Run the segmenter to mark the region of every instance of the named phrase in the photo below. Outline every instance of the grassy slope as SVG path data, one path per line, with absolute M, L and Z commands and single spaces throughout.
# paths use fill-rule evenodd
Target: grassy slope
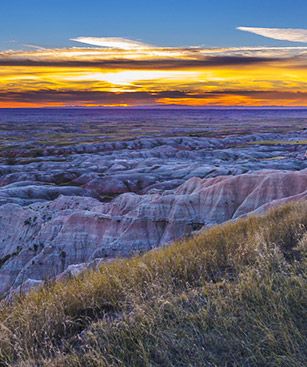
M 194 238 L 127 260 L 120 260 L 102 267 L 99 272 L 90 272 L 64 283 L 51 284 L 47 287 L 18 300 L 11 306 L 3 306 L 0 313 L 0 366 L 7 366 L 123 366 L 305 366 L 307 358 L 306 331 L 306 304 L 307 202 L 286 206 L 272 211 L 264 217 L 252 217 L 212 228 Z

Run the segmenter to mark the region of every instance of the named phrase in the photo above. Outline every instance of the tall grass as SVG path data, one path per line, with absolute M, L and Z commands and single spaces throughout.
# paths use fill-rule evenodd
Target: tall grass
M 296 366 L 305 366 L 307 358 L 306 329 L 306 301 L 307 203 L 295 203 L 273 210 L 264 216 L 252 217 L 214 227 L 193 238 L 158 249 L 141 256 L 106 264 L 97 271 L 87 272 L 77 278 L 52 284 L 18 299 L 11 305 L 3 303 L 0 310 L 0 366 L 118 366 Z

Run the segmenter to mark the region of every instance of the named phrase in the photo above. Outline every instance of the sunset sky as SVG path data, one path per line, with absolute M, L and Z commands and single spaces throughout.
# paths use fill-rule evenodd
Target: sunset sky
M 170 105 L 199 106 L 307 106 L 307 5 L 305 1 L 270 1 L 263 2 L 247 1 L 157 1 L 151 2 L 131 1 L 34 1 L 36 0 L 0 2 L 0 107 L 83 106 L 166 106 Z

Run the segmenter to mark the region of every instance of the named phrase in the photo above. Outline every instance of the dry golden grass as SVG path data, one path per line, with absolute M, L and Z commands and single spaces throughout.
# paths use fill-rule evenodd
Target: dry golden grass
M 260 140 L 258 141 L 254 141 L 249 143 L 249 144 L 256 145 L 307 145 L 307 140 Z
M 276 209 L 261 217 L 252 217 L 214 227 L 193 238 L 126 260 L 119 260 L 101 267 L 99 271 L 88 272 L 77 278 L 64 282 L 54 283 L 17 300 L 11 305 L 3 304 L 0 311 L 0 366 L 49 366 L 53 367 L 114 366 L 247 366 L 305 366 L 307 357 L 306 332 L 306 303 L 307 203 L 296 203 Z

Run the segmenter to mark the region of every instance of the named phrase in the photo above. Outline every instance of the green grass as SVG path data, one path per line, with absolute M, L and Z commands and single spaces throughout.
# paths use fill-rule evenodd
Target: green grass
M 77 278 L 64 282 L 54 283 L 17 300 L 11 305 L 3 304 L 0 314 L 0 366 L 98 367 L 107 366 L 209 366 L 233 367 L 270 366 L 305 366 L 307 357 L 306 326 L 307 291 L 306 287 L 307 221 L 307 203 L 297 203 L 278 208 L 261 217 L 252 217 L 212 228 L 193 238 L 126 260 L 119 260 L 101 267 L 99 271 L 88 272 Z

